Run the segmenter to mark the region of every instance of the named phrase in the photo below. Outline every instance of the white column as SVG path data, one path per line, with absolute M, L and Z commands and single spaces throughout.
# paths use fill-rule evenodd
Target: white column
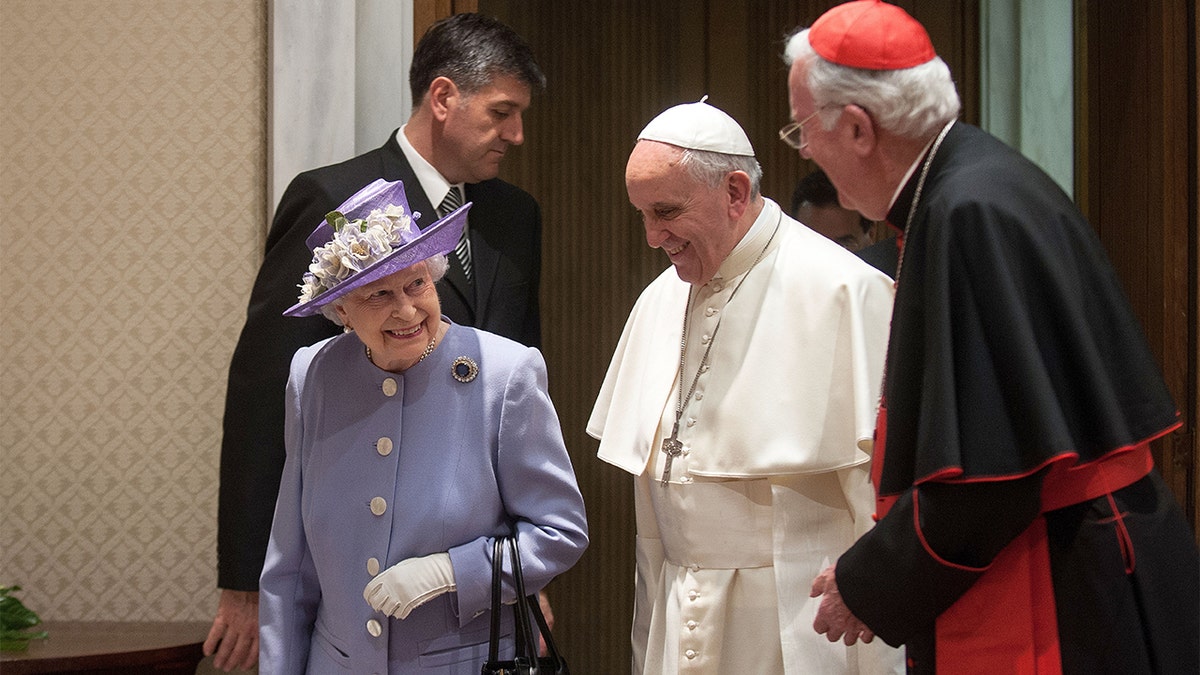
M 287 184 L 301 171 L 341 161 L 383 144 L 391 131 L 405 121 L 412 106 L 406 78 L 413 47 L 412 0 L 270 0 L 269 13 L 268 197 L 266 227 Z
M 357 42 L 355 155 L 383 145 L 393 130 L 408 120 L 413 104 L 408 79 L 412 53 L 415 46 L 412 0 L 357 0 Z
M 981 123 L 983 127 L 1031 159 L 1056 180 L 1068 195 L 1073 195 L 1074 146 L 1073 71 L 1073 28 L 1071 0 L 981 0 Z

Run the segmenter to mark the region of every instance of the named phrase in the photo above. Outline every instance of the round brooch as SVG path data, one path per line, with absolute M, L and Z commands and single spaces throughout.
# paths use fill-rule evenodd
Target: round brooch
M 478 365 L 474 360 L 467 356 L 461 356 L 453 361 L 452 368 L 452 374 L 454 378 L 460 382 L 466 383 L 472 381 L 478 375 Z

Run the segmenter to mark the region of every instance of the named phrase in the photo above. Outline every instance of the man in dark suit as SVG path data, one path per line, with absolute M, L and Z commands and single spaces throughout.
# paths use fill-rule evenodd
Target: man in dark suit
M 290 360 L 296 350 L 338 333 L 341 329 L 322 317 L 284 318 L 281 313 L 297 300 L 299 282 L 313 255 L 304 240 L 327 214 L 365 185 L 378 178 L 403 181 L 411 208 L 423 214 L 416 224 L 424 228 L 452 205 L 473 202 L 463 240 L 449 256 L 450 268 L 438 288 L 443 312 L 457 323 L 478 327 L 535 347 L 540 346 L 539 294 L 541 227 L 539 204 L 527 193 L 496 178 L 505 150 L 524 141 L 522 117 L 534 91 L 543 89 L 546 81 L 525 41 L 507 26 L 478 14 L 458 14 L 433 25 L 415 48 L 410 75 L 415 111 L 382 147 L 341 163 L 300 173 L 282 197 L 266 242 L 265 257 L 254 284 L 243 329 L 230 366 L 221 457 L 218 535 L 218 585 L 222 590 L 216 617 L 204 646 L 205 654 L 216 654 L 213 665 L 224 670 L 254 667 L 258 654 L 257 592 L 284 458 L 284 393 Z

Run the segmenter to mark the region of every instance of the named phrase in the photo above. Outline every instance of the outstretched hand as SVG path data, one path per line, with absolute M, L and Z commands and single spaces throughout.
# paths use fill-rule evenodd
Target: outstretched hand
M 204 656 L 215 656 L 213 663 L 215 668 L 227 672 L 235 669 L 248 670 L 254 667 L 258 659 L 259 628 L 258 623 L 259 596 L 258 592 L 221 589 L 217 613 L 203 646 Z
M 854 645 L 858 640 L 869 644 L 874 638 L 874 633 L 850 611 L 844 602 L 837 588 L 834 566 L 828 566 L 813 580 L 810 597 L 822 597 L 813 625 L 816 632 L 825 635 L 830 642 L 835 642 L 841 639 L 848 646 Z

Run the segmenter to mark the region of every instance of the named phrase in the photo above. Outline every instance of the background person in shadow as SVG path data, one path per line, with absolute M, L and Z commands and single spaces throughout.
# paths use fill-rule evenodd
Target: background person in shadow
M 415 48 L 409 78 L 415 107 L 407 123 L 395 132 L 382 147 L 346 161 L 298 174 L 283 194 L 266 241 L 265 255 L 250 297 L 246 321 L 230 364 L 221 453 L 218 529 L 218 586 L 222 589 L 216 616 L 203 649 L 220 669 L 251 668 L 258 656 L 258 588 L 284 455 L 284 392 L 290 359 L 296 350 L 337 334 L 341 329 L 320 317 L 286 319 L 281 313 L 295 301 L 296 283 L 312 259 L 304 240 L 328 212 L 375 178 L 404 181 L 412 208 L 422 215 L 417 225 L 429 224 L 455 205 L 472 202 L 464 239 L 450 256 L 450 267 L 438 288 L 443 313 L 457 323 L 482 328 L 530 346 L 540 347 L 539 287 L 542 225 L 539 206 L 529 194 L 496 178 L 507 149 L 524 142 L 523 114 L 535 92 L 544 89 L 545 79 L 527 43 L 507 26 L 480 14 L 458 14 L 432 25 Z
M 822 170 L 816 169 L 798 182 L 792 196 L 790 214 L 797 220 L 841 245 L 887 275 L 894 278 L 898 254 L 896 238 L 890 236 L 873 243 L 871 234 L 875 224 L 857 212 L 840 206 L 836 189 Z
M 839 204 L 837 191 L 823 171 L 817 169 L 807 175 L 798 182 L 792 194 L 790 215 L 797 220 L 852 252 L 856 252 L 872 244 L 871 230 L 874 224 L 857 212 L 844 208 Z

